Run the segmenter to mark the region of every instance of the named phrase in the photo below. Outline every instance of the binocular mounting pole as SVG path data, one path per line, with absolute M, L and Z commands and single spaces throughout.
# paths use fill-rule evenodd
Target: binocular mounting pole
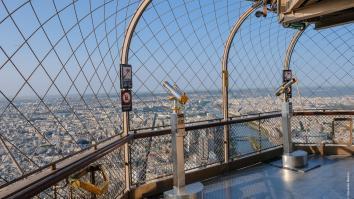
M 185 170 L 184 166 L 185 162 L 184 157 L 184 146 L 185 128 L 184 115 L 181 109 L 184 104 L 188 101 L 187 95 L 179 89 L 177 85 L 172 86 L 168 82 L 164 81 L 163 85 L 172 96 L 168 99 L 173 100 L 173 104 L 170 123 L 171 121 L 172 145 L 173 173 L 173 189 L 168 191 L 164 192 L 164 199 L 187 199 L 202 198 L 202 194 L 203 186 L 200 182 L 197 182 L 192 184 L 186 185 L 185 180 Z
M 185 131 L 184 116 L 182 112 L 181 113 L 180 108 L 176 99 L 174 99 L 173 113 L 171 115 L 171 124 L 172 142 L 172 146 L 173 168 L 174 171 L 173 176 L 173 181 L 174 189 L 178 192 L 179 192 L 181 188 L 185 186 L 185 180 L 184 159 L 184 141 Z

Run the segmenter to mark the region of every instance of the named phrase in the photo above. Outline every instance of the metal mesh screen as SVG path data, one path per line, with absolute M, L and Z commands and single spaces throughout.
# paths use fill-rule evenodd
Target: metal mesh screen
M 238 123 L 230 125 L 230 134 L 229 140 L 230 144 L 229 146 L 230 154 L 230 158 L 233 159 L 237 158 L 277 146 L 281 145 L 282 141 L 281 124 L 281 118 L 277 117 L 278 118 L 272 118 L 266 119 L 256 120 L 249 122 L 242 123 Z
M 354 31 L 354 24 L 349 24 L 322 30 L 314 30 L 312 26 L 308 27 L 300 38 L 294 50 L 290 65 L 295 75 L 299 81 L 298 85 L 294 89 L 294 109 L 300 110 L 303 109 L 336 109 L 353 110 L 354 94 L 354 39 L 353 35 Z
M 132 152 L 130 156 L 132 169 L 131 174 L 133 184 L 137 184 L 144 183 L 151 180 L 165 176 L 172 175 L 173 166 L 172 155 L 172 150 L 171 135 L 164 135 L 160 136 L 153 136 L 145 138 L 141 138 L 134 140 L 130 148 Z M 222 125 L 217 127 L 190 131 L 187 131 L 184 140 L 185 162 L 185 169 L 187 170 L 204 167 L 216 163 L 224 162 L 223 136 L 223 129 Z
M 71 186 L 68 179 L 64 180 L 60 182 L 48 189 L 37 195 L 35 198 L 90 198 L 94 197 L 99 198 L 116 198 L 122 194 L 125 188 L 125 175 L 124 152 L 123 147 L 115 150 L 111 153 L 105 156 L 96 162 L 88 166 L 95 166 L 100 165 L 106 173 L 110 183 L 109 184 L 107 193 L 100 195 L 94 195 L 89 192 L 79 188 L 75 188 Z M 94 176 L 95 182 L 94 184 L 98 185 L 102 185 L 103 181 L 102 175 L 95 171 Z M 91 182 L 91 173 L 87 173 L 79 179 L 86 182 Z
M 222 117 L 221 112 L 221 60 L 224 44 L 233 23 L 242 12 L 249 7 L 252 3 L 238 0 L 214 1 L 199 1 L 153 1 L 144 13 L 138 24 L 131 44 L 129 62 L 133 67 L 134 75 L 133 79 L 134 105 L 131 115 L 131 128 L 150 127 L 152 114 L 157 112 L 161 115 L 169 114 L 170 105 L 166 100 L 166 95 L 160 83 L 165 80 L 177 83 L 182 90 L 186 91 L 191 100 L 185 107 L 186 122 L 198 121 Z
M 214 163 L 222 163 L 224 160 L 224 144 L 223 146 L 224 139 L 223 130 L 223 126 L 216 127 L 203 129 L 198 130 L 188 131 L 184 139 L 185 155 L 185 169 L 187 170 L 204 167 L 210 165 Z
M 337 118 L 333 120 L 332 125 L 332 138 L 334 143 L 339 144 L 343 144 L 352 145 L 353 141 L 352 140 L 353 136 L 352 134 L 353 130 L 352 125 L 353 122 L 352 118 Z
M 141 1 L 137 0 L 106 0 L 102 1 L 82 0 L 1 0 L 0 6 L 0 85 L 0 186 L 28 173 L 90 146 L 94 142 L 101 141 L 120 133 L 122 128 L 120 100 L 119 69 L 121 48 L 128 24 Z M 184 108 L 187 123 L 223 117 L 221 109 L 222 101 L 221 93 L 222 81 L 221 62 L 225 43 L 232 27 L 242 13 L 252 5 L 251 1 L 238 0 L 210 1 L 200 0 L 170 1 L 154 0 L 143 13 L 133 35 L 128 62 L 133 68 L 133 110 L 129 117 L 130 129 L 155 128 L 169 125 L 170 104 L 160 82 L 166 80 L 177 83 L 189 96 L 191 100 Z M 275 88 L 281 84 L 281 73 L 285 51 L 296 30 L 282 28 L 273 14 L 269 13 L 266 18 L 256 18 L 253 14 L 248 17 L 235 36 L 229 58 L 229 109 L 230 116 L 279 110 L 281 101 L 274 97 Z M 353 110 L 354 99 L 353 40 L 354 26 L 351 24 L 319 31 L 308 27 L 296 46 L 290 65 L 299 81 L 294 90 L 294 108 L 298 110 L 307 109 L 340 109 Z M 171 139 L 169 135 L 134 140 L 130 147 L 132 169 L 131 174 L 133 185 L 172 174 Z M 280 118 L 273 118 L 263 120 L 230 125 L 231 157 L 235 158 L 281 144 Z M 186 168 L 190 170 L 223 161 L 223 127 L 217 127 L 186 132 Z M 321 141 L 340 142 L 342 134 L 328 128 L 333 116 L 300 116 L 293 119 L 293 139 L 301 143 L 317 143 Z M 116 152 L 101 161 L 107 166 L 111 176 L 122 179 L 121 153 Z M 119 179 L 112 183 L 111 197 L 120 193 L 124 186 Z M 40 197 L 52 197 L 53 189 L 49 189 Z M 332 129 L 343 129 L 345 124 L 332 125 Z M 61 194 L 66 196 L 70 191 L 63 189 Z
M 21 175 L 59 159 L 88 146 L 94 141 L 98 141 L 121 132 L 119 89 L 119 61 L 120 49 L 127 23 L 138 5 L 139 1 L 126 0 L 120 1 L 115 0 L 105 1 L 72 1 L 52 0 L 12 1 L 6 0 L 0 2 L 0 73 L 0 152 L 2 163 L 0 174 L 1 184 L 12 180 Z
M 132 184 L 144 183 L 147 181 L 172 174 L 173 167 L 172 160 L 172 151 L 171 135 L 165 135 L 161 136 L 156 136 L 145 138 L 137 139 L 133 141 L 130 148 L 131 168 L 131 172 Z
M 320 116 L 318 115 L 316 116 L 298 116 L 292 117 L 291 123 L 292 127 L 292 141 L 295 143 L 311 143 L 318 144 L 323 143 L 346 144 L 350 144 L 350 136 L 354 130 L 350 128 L 350 120 L 352 120 L 352 115 L 324 115 Z M 345 121 L 342 121 L 343 118 L 350 119 Z
M 295 30 L 280 28 L 282 26 L 278 23 L 276 14 L 269 13 L 266 18 L 261 17 L 257 18 L 253 13 L 247 17 L 236 34 L 233 40 L 228 61 L 229 79 L 229 112 L 230 116 L 246 114 L 267 112 L 280 110 L 281 105 L 281 101 L 275 97 L 275 91 L 280 85 L 282 81 L 282 67 L 285 52 Z
M 331 137 L 333 116 L 312 117 L 310 116 L 299 116 L 297 117 L 293 117 L 291 121 L 292 129 L 292 141 L 295 143 L 321 143 L 322 141 L 326 141 L 330 142 Z

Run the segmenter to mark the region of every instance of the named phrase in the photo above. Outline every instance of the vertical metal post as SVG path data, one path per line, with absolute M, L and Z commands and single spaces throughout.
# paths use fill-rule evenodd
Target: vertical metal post
M 55 184 L 54 187 L 54 199 L 57 199 L 57 184 Z
M 262 149 L 262 141 L 261 126 L 261 120 L 259 119 L 258 122 L 258 129 L 259 133 L 258 131 L 259 135 L 259 147 L 258 151 L 260 152 Z M 261 114 L 259 114 L 259 116 L 260 118 Z
M 349 138 L 350 142 L 349 140 L 350 143 L 348 144 L 349 146 L 353 145 L 353 134 L 352 136 L 353 130 L 353 119 L 351 118 L 349 118 L 349 123 L 350 121 L 349 128 L 349 132 L 350 140 Z
M 233 187 L 230 181 L 231 180 L 224 180 L 223 185 L 225 190 L 224 195 L 225 193 L 224 198 L 226 199 L 230 199 L 234 198 L 231 196 L 233 195 L 232 192 L 233 192 L 232 187 Z
M 290 102 L 287 96 L 286 91 L 283 95 L 283 97 L 284 101 L 282 105 L 282 123 L 283 141 L 283 145 L 284 153 L 291 153 L 293 150 L 291 138 L 291 126 L 292 106 L 292 102 Z M 285 70 L 289 70 L 290 62 L 293 51 L 298 40 L 307 27 L 307 24 L 304 28 L 296 32 L 293 37 L 287 49 L 283 65 L 283 69 Z
M 291 124 L 290 126 L 291 118 L 291 114 L 290 105 L 288 100 L 287 100 L 283 103 L 282 108 L 282 122 L 283 140 L 283 146 L 284 152 L 285 154 L 290 153 L 294 150 L 293 149 L 291 141 Z M 284 97 L 286 98 L 285 95 Z
M 130 156 L 129 143 L 125 143 L 127 144 L 124 144 L 124 151 L 125 169 L 125 176 L 126 190 L 128 191 L 130 190 L 131 178 L 131 173 L 130 160 Z M 123 135 L 126 136 L 128 135 L 129 129 L 129 112 L 123 112 Z
M 69 199 L 73 199 L 73 190 L 72 186 L 68 186 L 71 188 L 69 188 L 70 190 Z
M 174 104 L 172 108 L 171 119 L 172 147 L 173 171 L 173 189 L 168 191 L 164 192 L 164 199 L 178 199 L 201 198 L 202 196 L 203 185 L 199 182 L 187 185 L 187 187 L 185 183 L 185 176 L 184 163 L 185 165 L 184 156 L 184 145 L 185 129 L 184 116 L 182 111 L 180 111 L 182 105 L 186 104 L 188 98 L 186 94 L 180 90 L 176 84 L 173 86 L 166 81 L 163 82 L 163 87 L 165 87 L 172 96 L 168 99 L 172 99 Z
M 332 142 L 334 142 L 334 137 L 335 139 L 334 135 L 335 137 L 335 129 L 334 124 L 335 126 L 334 118 L 332 121 L 332 125 L 331 138 Z
M 142 0 L 140 4 L 134 14 L 129 24 L 125 35 L 121 52 L 121 64 L 128 64 L 129 52 L 132 37 L 136 27 L 143 13 L 148 6 L 151 2 L 153 0 Z M 124 149 L 125 169 L 125 175 L 126 191 L 130 191 L 131 179 L 131 173 L 130 156 L 129 143 L 128 143 L 124 145 Z M 123 136 L 127 136 L 130 128 L 129 125 L 129 112 L 123 112 L 123 123 L 122 121 L 123 129 Z
M 222 71 L 222 78 L 223 102 L 223 111 L 224 121 L 227 121 L 229 117 L 228 112 L 228 73 L 227 69 Z M 227 163 L 229 162 L 229 148 L 230 144 L 229 142 L 230 138 L 229 131 L 229 125 L 225 125 L 224 128 L 224 162 Z
M 184 141 L 185 131 L 184 122 L 184 118 L 183 114 L 178 112 L 178 110 L 175 110 L 171 115 L 171 121 L 172 143 L 172 147 L 173 169 L 174 170 L 173 177 L 173 182 L 174 188 L 178 194 L 180 190 L 181 190 L 181 188 L 185 186 L 185 180 L 184 159 Z
M 260 7 L 262 3 L 262 1 L 257 1 L 259 2 L 256 2 L 247 10 L 241 15 L 232 28 L 227 40 L 225 44 L 222 61 L 222 92 L 223 98 L 222 96 L 223 101 L 222 105 L 223 109 L 223 115 L 224 121 L 228 121 L 229 117 L 228 102 L 228 60 L 230 48 L 236 33 L 239 29 L 248 16 L 253 13 L 256 9 Z M 224 128 L 224 162 L 227 163 L 229 162 L 229 144 L 230 146 L 229 139 L 230 141 L 229 132 L 229 125 L 225 125 Z
M 95 172 L 93 166 L 91 166 L 90 169 L 90 180 L 92 184 L 96 184 L 95 179 Z M 91 194 L 91 199 L 96 199 L 96 194 L 92 193 Z

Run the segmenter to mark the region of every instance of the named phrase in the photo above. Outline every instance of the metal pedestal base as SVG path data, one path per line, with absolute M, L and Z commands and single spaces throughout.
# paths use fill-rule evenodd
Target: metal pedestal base
M 164 198 L 167 199 L 202 199 L 203 184 L 199 182 L 198 182 L 196 183 L 195 183 L 187 185 L 179 190 L 179 191 L 175 188 L 171 190 L 164 192 Z
M 312 157 L 308 158 L 308 155 L 306 155 L 306 165 L 305 163 L 303 167 L 296 167 L 293 165 L 291 166 L 292 163 L 288 164 L 289 165 L 284 165 L 284 157 L 289 159 L 289 155 L 287 156 L 284 154 L 282 158 L 282 159 L 271 162 L 269 164 L 276 167 L 281 168 L 282 168 L 298 172 L 300 172 L 304 173 L 321 166 L 321 161 L 318 157 L 314 156 L 310 156 Z M 299 163 L 297 164 L 303 164 L 304 162 L 304 158 L 303 160 L 299 160 Z M 298 158 L 301 158 L 301 154 L 300 152 L 300 157 Z M 306 151 L 305 153 L 307 154 Z
M 302 168 L 306 166 L 307 164 L 308 156 L 307 152 L 301 150 L 297 150 L 288 154 L 284 154 L 282 157 L 283 167 L 292 169 L 295 168 Z

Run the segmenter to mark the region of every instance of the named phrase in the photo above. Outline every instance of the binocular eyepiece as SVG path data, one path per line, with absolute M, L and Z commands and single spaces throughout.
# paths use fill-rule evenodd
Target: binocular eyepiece
M 276 92 L 276 96 L 280 96 L 281 94 L 285 93 L 285 91 L 293 85 L 293 84 L 297 82 L 298 81 L 294 78 L 291 79 L 291 80 L 285 83 L 284 83 L 279 87 L 281 88 L 278 88 Z
M 170 99 L 172 100 L 176 100 L 181 104 L 186 104 L 189 99 L 184 91 L 183 93 L 180 88 L 175 84 L 173 86 L 166 81 L 163 81 L 162 85 L 169 93 L 170 94 L 172 95 Z

